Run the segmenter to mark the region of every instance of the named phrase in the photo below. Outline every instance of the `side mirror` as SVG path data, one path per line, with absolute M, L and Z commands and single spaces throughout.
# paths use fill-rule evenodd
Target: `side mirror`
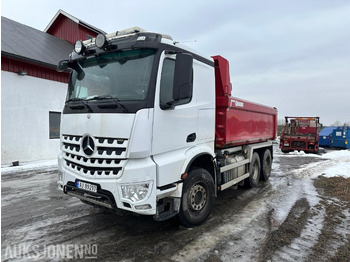
M 183 99 L 187 99 L 191 97 L 192 95 L 192 80 L 193 74 L 192 70 L 193 64 L 193 59 L 192 55 L 188 54 L 180 53 L 176 55 L 175 70 L 174 74 L 173 91 L 173 97 L 174 101 L 178 101 Z
M 71 62 L 68 60 L 63 60 L 59 62 L 56 68 L 56 71 L 61 72 L 68 71 L 66 70 L 72 69 L 76 71 L 77 73 L 77 78 L 79 81 L 83 79 L 85 77 L 85 73 L 83 69 L 80 64 L 75 62 Z
M 59 62 L 56 68 L 56 71 L 60 72 L 64 72 L 64 71 L 68 70 L 68 65 L 69 61 L 67 60 L 63 60 Z

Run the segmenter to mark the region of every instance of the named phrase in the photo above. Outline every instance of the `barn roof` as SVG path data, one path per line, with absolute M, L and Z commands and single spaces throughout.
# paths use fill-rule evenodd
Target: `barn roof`
M 68 18 L 76 23 L 96 33 L 96 34 L 101 33 L 105 34 L 107 33 L 98 28 L 87 23 L 82 20 L 75 17 L 60 9 L 58 11 L 47 26 L 44 30 L 44 32 L 48 32 L 50 29 L 54 24 L 59 16 L 62 15 Z
M 74 47 L 66 41 L 41 31 L 9 19 L 5 17 L 1 17 L 1 54 L 14 58 L 48 66 L 51 67 L 55 67 L 58 63 L 60 61 L 68 57 Z

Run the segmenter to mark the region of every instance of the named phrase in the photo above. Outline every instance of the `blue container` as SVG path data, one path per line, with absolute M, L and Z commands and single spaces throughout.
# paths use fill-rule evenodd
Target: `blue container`
M 324 127 L 319 133 L 319 146 L 322 147 L 331 147 L 332 143 L 333 130 L 337 128 L 338 127 Z
M 333 140 L 332 147 L 342 148 L 349 149 L 350 147 L 350 127 L 339 127 L 333 130 Z

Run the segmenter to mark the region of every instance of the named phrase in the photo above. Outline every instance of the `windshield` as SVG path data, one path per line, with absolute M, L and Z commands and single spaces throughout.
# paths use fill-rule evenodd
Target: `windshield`
M 131 100 L 135 101 L 145 100 L 147 96 L 150 80 L 155 50 L 149 49 L 139 49 L 137 50 L 123 51 L 105 54 L 95 57 L 88 58 L 79 62 L 84 74 L 79 73 L 74 69 L 70 79 L 68 91 L 67 101 L 97 99 L 102 97 L 115 98 L 119 101 Z

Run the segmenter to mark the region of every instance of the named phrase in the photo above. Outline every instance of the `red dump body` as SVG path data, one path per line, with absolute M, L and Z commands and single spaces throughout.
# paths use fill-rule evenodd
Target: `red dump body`
M 227 60 L 220 56 L 213 56 L 215 64 L 216 98 L 216 119 L 215 144 L 217 148 L 224 148 L 234 146 L 243 145 L 276 139 L 277 121 L 277 109 L 275 108 L 269 107 L 230 96 L 232 88 L 229 73 L 229 64 Z

